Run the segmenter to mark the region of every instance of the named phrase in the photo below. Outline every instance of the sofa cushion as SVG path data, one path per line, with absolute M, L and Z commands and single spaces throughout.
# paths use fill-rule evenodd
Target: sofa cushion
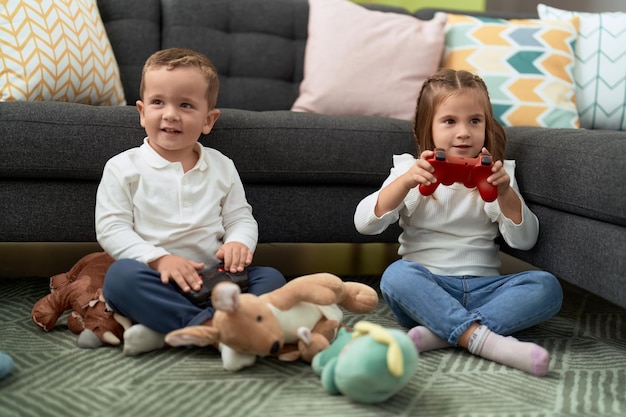
M 43 2 L 34 0 L 12 1 L 0 10 L 0 101 L 47 101 L 51 100 L 101 105 L 126 105 L 118 66 L 95 0 L 79 0 L 71 2 Z
M 572 23 L 564 21 L 544 21 L 537 19 L 498 19 L 465 15 L 449 14 L 446 29 L 446 44 L 445 55 L 442 65 L 448 68 L 465 69 L 480 75 L 487 84 L 496 118 L 503 126 L 521 126 L 564 127 L 575 128 L 580 126 L 575 101 L 575 89 L 573 76 L 574 60 L 573 48 L 576 38 L 576 18 L 572 18 Z
M 621 226 L 626 226 L 626 182 L 623 177 L 626 170 L 626 140 L 624 132 L 604 130 L 568 129 L 551 129 L 532 127 L 507 127 L 507 158 L 516 159 L 516 175 L 521 191 L 527 202 Z
M 233 159 L 244 182 L 267 184 L 309 184 L 318 185 L 331 184 L 380 186 L 389 173 L 394 153 L 416 153 L 410 122 L 388 118 L 364 116 L 333 116 L 285 111 L 258 112 L 232 109 L 222 109 L 222 113 L 210 134 L 202 138 L 200 142 L 217 149 Z
M 285 110 L 290 108 L 297 96 L 303 70 L 304 50 L 307 34 L 308 5 L 306 0 L 278 0 L 270 2 L 255 0 L 162 0 L 162 48 L 177 46 L 188 47 L 206 54 L 216 66 L 220 75 L 220 90 L 217 107 L 254 110 Z
M 441 12 L 452 14 L 465 15 L 480 17 L 504 19 L 532 19 L 538 17 L 537 13 L 519 12 L 491 11 L 487 12 L 473 11 L 449 8 L 441 8 L 425 7 L 417 10 L 412 14 L 421 20 L 429 20 L 433 18 L 436 13 Z
M 160 49 L 161 35 L 161 9 L 160 0 L 98 0 L 98 7 L 117 60 L 124 89 L 125 98 L 128 104 L 134 105 L 139 96 L 139 88 L 142 70 L 145 60 L 154 52 Z
M 567 19 L 577 15 L 580 19 L 579 34 L 575 47 L 576 59 L 574 71 L 576 86 L 576 98 L 581 127 L 596 129 L 626 130 L 626 31 L 624 27 L 626 20 L 626 13 L 622 12 L 590 13 L 582 13 L 563 10 L 539 4 L 537 9 L 539 16 L 543 19 Z
M 445 14 L 441 14 L 431 21 L 423 21 L 407 14 L 389 13 L 366 9 L 347 0 L 308 0 L 310 5 L 307 42 L 305 51 L 304 78 L 300 86 L 300 94 L 291 110 L 338 115 L 373 115 L 409 120 L 413 119 L 418 94 L 425 79 L 437 70 L 443 49 L 444 35 L 443 30 L 446 20 Z
M 259 112 L 222 108 L 222 113 L 211 133 L 200 138 L 204 145 L 216 148 L 234 160 L 244 182 L 271 184 L 339 184 L 380 185 L 391 169 L 391 154 L 415 151 L 410 122 L 378 117 L 339 117 L 284 111 Z M 99 180 L 105 163 L 110 157 L 129 148 L 141 145 L 146 131 L 140 126 L 138 112 L 134 106 L 110 107 L 98 107 L 69 103 L 45 102 L 15 102 L 2 104 L 0 119 L 4 134 L 12 139 L 4 141 L 0 151 L 0 178 L 37 178 L 77 180 Z
M 354 228 L 352 216 L 358 202 L 380 186 L 389 173 L 394 153 L 415 152 L 410 122 L 394 119 L 362 116 L 340 117 L 285 111 L 257 112 L 222 108 L 222 113 L 211 133 L 200 138 L 203 144 L 219 150 L 235 162 L 259 224 L 262 242 L 353 242 L 396 242 L 399 231 L 395 226 L 379 236 L 362 236 Z M 17 197 L 3 200 L 3 214 L 0 218 L 4 241 L 90 241 L 94 240 L 93 211 L 96 188 L 107 160 L 118 153 L 141 144 L 145 133 L 140 124 L 137 110 L 131 106 L 97 107 L 79 104 L 52 102 L 0 102 L 0 125 L 2 129 L 0 152 L 0 196 L 12 196 L 20 189 Z M 303 217 L 307 225 L 320 223 L 325 226 L 301 228 Z M 26 206 L 38 209 L 25 211 Z M 22 223 L 29 227 L 14 227 Z M 328 229 L 333 237 L 329 240 Z
M 105 163 L 111 157 L 124 150 L 141 144 L 145 133 L 139 122 L 139 115 L 135 106 L 91 106 L 82 104 L 55 102 L 11 102 L 1 104 L 0 119 L 3 135 L 0 151 L 0 178 L 24 179 L 69 180 L 99 180 Z

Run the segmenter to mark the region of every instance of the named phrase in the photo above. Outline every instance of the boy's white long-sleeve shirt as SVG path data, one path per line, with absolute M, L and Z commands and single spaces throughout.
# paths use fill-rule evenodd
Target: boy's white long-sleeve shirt
M 450 276 L 496 276 L 501 263 L 498 255 L 499 247 L 494 241 L 499 232 L 510 247 L 526 250 L 532 248 L 537 240 L 539 228 L 538 218 L 529 209 L 520 195 L 514 174 L 515 164 L 513 160 L 506 160 L 503 165 L 511 179 L 511 186 L 522 201 L 522 221 L 518 226 L 503 215 L 497 201 L 487 203 L 483 201 L 477 189 L 466 188 L 463 184 L 455 183 L 450 186 L 439 185 L 432 197 L 422 196 L 417 187 L 409 191 L 401 204 L 394 210 L 377 217 L 374 211 L 380 190 L 376 191 L 362 200 L 357 207 L 354 217 L 356 229 L 363 234 L 372 235 L 381 233 L 390 225 L 398 221 L 402 229 L 399 239 L 400 246 L 398 252 L 403 259 L 417 262 L 436 274 Z M 393 155 L 394 166 L 381 189 L 406 172 L 417 161 L 411 154 Z
M 194 168 L 185 173 L 180 162 L 172 163 L 161 157 L 145 140 L 140 147 L 128 150 L 110 159 L 105 166 L 100 184 L 97 191 L 95 216 L 97 240 L 103 249 L 116 259 L 128 258 L 147 263 L 167 254 L 177 255 L 212 266 L 220 262 L 215 255 L 221 244 L 230 241 L 239 241 L 255 251 L 258 237 L 258 225 L 252 214 L 252 209 L 246 199 L 244 189 L 234 163 L 228 158 L 216 150 L 197 144 L 199 159 Z

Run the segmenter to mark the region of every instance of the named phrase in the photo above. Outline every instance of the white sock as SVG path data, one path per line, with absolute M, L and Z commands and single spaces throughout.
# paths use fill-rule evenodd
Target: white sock
M 418 352 L 424 352 L 437 349 L 446 348 L 451 346 L 447 341 L 434 334 L 431 330 L 426 327 L 422 326 L 416 326 L 409 330 L 407 334 L 413 342 Z
M 468 349 L 472 354 L 530 373 L 536 376 L 544 376 L 548 371 L 550 357 L 548 352 L 543 348 L 533 343 L 527 342 L 522 342 L 512 337 L 507 337 L 499 335 L 491 331 L 485 325 L 480 325 L 475 331 L 470 338 Z
M 162 348 L 165 344 L 165 336 L 141 324 L 135 324 L 127 329 L 124 333 L 124 338 L 123 353 L 127 356 L 132 356 Z

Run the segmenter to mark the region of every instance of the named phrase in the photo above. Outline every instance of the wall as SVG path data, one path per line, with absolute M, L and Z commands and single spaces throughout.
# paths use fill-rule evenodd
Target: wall
M 588 0 L 546 0 L 542 1 L 514 0 L 353 0 L 354 2 L 363 4 L 372 3 L 403 7 L 411 11 L 421 8 L 444 8 L 473 11 L 487 10 L 491 11 L 536 13 L 536 8 L 537 4 L 542 3 L 554 7 L 566 10 L 585 12 L 626 11 L 626 0 L 594 0 L 593 2 Z
M 596 0 L 592 1 L 586 0 L 551 0 L 539 1 L 517 0 L 486 0 L 486 9 L 490 11 L 517 12 L 531 13 L 536 11 L 537 4 L 542 3 L 554 7 L 566 10 L 585 12 L 596 12 L 619 11 L 626 12 L 626 0 Z
M 486 0 L 351 0 L 356 3 L 363 4 L 377 4 L 404 8 L 412 12 L 421 8 L 439 8 L 460 10 L 473 11 L 484 11 Z

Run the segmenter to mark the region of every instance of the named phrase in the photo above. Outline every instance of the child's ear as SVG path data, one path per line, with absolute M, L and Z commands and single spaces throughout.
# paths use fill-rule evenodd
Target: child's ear
M 207 115 L 206 121 L 204 127 L 203 125 L 202 133 L 206 135 L 207 134 L 209 134 L 218 118 L 220 114 L 220 110 L 218 109 L 211 109 Z
M 137 100 L 136 103 L 136 107 L 140 115 L 140 125 L 145 128 L 145 124 L 144 111 L 143 113 L 144 108 L 144 104 L 141 100 Z

